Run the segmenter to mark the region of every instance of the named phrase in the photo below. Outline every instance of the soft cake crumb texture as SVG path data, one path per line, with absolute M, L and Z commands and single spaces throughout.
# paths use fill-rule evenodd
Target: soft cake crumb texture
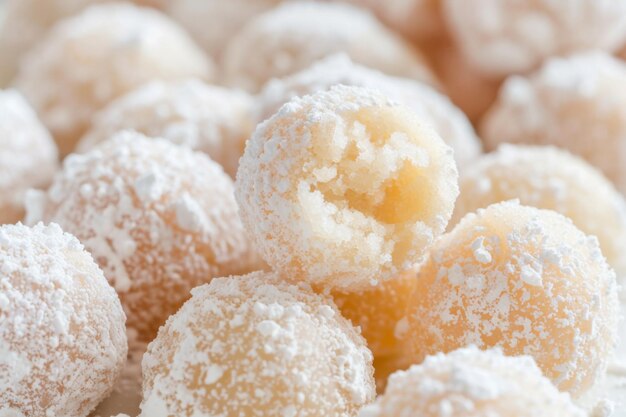
M 44 225 L 40 223 L 31 228 L 19 224 L 0 226 L 0 415 L 37 417 L 64 416 L 85 417 L 110 391 L 126 360 L 127 344 L 125 329 L 125 316 L 116 293 L 108 284 L 101 270 L 76 238 L 63 232 L 57 224 Z
M 225 416 L 278 417 L 347 417 L 354 416 L 363 405 L 373 400 L 375 393 L 371 353 L 356 329 L 343 317 L 329 299 L 316 294 L 305 284 L 291 285 L 273 273 L 256 272 L 248 275 L 214 279 L 211 283 L 194 289 L 192 298 L 160 329 L 158 337 L 150 345 L 143 359 L 144 395 L 141 415 L 147 417 L 190 417 L 200 415 Z
M 394 104 L 375 91 L 356 87 L 336 86 L 329 90 L 289 101 L 273 117 L 261 124 L 248 142 L 237 173 L 236 194 L 243 221 L 264 260 L 277 271 L 328 287 L 354 288 L 367 286 L 371 281 L 387 279 L 411 267 L 420 260 L 426 248 L 445 229 L 458 194 L 457 171 L 451 150 L 429 126 L 407 108 Z
M 596 238 L 587 236 L 576 228 L 570 220 L 555 212 L 522 206 L 515 202 L 505 202 L 492 205 L 473 214 L 469 214 L 449 233 L 445 235 L 430 249 L 428 259 L 420 268 L 413 303 L 409 309 L 410 336 L 413 342 L 414 356 L 417 363 L 430 354 L 450 351 L 472 343 L 480 348 L 501 347 L 507 355 L 531 355 L 546 376 L 551 379 L 560 390 L 569 392 L 582 403 L 586 402 L 605 373 L 617 336 L 618 305 L 615 275 L 602 254 Z M 478 260 L 472 243 L 483 237 L 482 250 L 491 257 L 490 263 Z

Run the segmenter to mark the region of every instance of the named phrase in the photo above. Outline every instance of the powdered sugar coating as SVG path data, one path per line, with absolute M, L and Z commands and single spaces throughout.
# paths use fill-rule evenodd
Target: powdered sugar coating
M 565 55 L 587 50 L 598 50 L 613 51 L 621 46 L 626 39 L 626 0 L 571 0 L 567 1 L 537 0 L 506 1 L 494 0 L 475 0 L 469 1 L 443 0 L 444 13 L 451 31 L 467 59 L 478 69 L 487 74 L 495 76 L 523 72 L 537 68 L 545 58 L 557 55 Z
M 331 56 L 319 61 L 309 68 L 287 77 L 270 81 L 264 88 L 259 97 L 259 106 L 260 120 L 270 116 L 293 97 L 311 94 L 317 91 L 328 90 L 331 86 L 339 84 L 377 89 L 390 98 L 409 107 L 419 115 L 423 120 L 428 121 L 441 137 L 454 151 L 455 158 L 460 170 L 481 153 L 481 144 L 471 124 L 465 115 L 445 96 L 426 84 L 403 78 L 389 76 L 353 63 L 348 56 L 342 54 Z
M 585 403 L 604 374 L 616 340 L 618 313 L 617 291 L 614 272 L 608 265 L 599 248 L 596 237 L 587 236 L 576 228 L 569 219 L 555 212 L 522 206 L 513 201 L 493 205 L 465 217 L 450 233 L 443 236 L 430 250 L 428 260 L 420 268 L 414 300 L 408 317 L 416 362 L 430 354 L 450 351 L 473 343 L 481 348 L 501 347 L 507 355 L 527 354 L 533 357 L 546 376 L 550 378 L 560 390 L 570 392 L 575 399 Z
M 114 101 L 95 115 L 91 128 L 80 141 L 77 147 L 79 152 L 84 152 L 122 130 L 134 130 L 152 137 L 162 137 L 178 144 L 187 146 L 206 153 L 215 161 L 221 164 L 233 179 L 246 143 L 254 128 L 253 113 L 253 99 L 245 92 L 209 85 L 199 80 L 185 80 L 169 82 L 156 81 L 143 86 Z
M 0 224 L 16 222 L 22 218 L 24 212 L 23 201 L 25 192 L 29 187 L 47 186 L 57 168 L 57 150 L 52 138 L 23 97 L 16 90 L 0 90 Z
M 376 402 L 366 407 L 360 412 L 359 417 L 396 417 L 400 416 L 445 417 L 459 416 L 468 417 L 582 417 L 586 416 L 582 409 L 575 406 L 567 394 L 559 392 L 541 372 L 531 357 L 527 356 L 509 357 L 505 356 L 497 349 L 482 351 L 473 346 L 445 354 L 441 353 L 427 357 L 423 364 L 412 366 L 408 371 L 394 373 L 390 378 L 387 390 Z
M 48 0 L 44 1 L 36 0 L 7 0 L 3 6 L 6 16 L 4 24 L 0 24 L 0 55 L 2 59 L 0 63 L 0 85 L 11 80 L 18 68 L 18 64 L 22 55 L 40 40 L 54 23 L 73 14 L 90 5 L 103 2 L 109 0 Z M 162 6 L 163 0 L 134 0 L 136 4 L 155 6 Z
M 572 219 L 575 225 L 587 234 L 597 236 L 603 253 L 609 263 L 617 272 L 618 282 L 622 282 L 626 274 L 626 259 L 623 254 L 623 250 L 626 246 L 626 203 L 623 197 L 601 173 L 581 159 L 555 147 L 546 147 L 511 145 L 506 144 L 500 146 L 496 152 L 486 155 L 462 174 L 460 180 L 461 193 L 455 207 L 455 214 L 450 224 L 455 225 L 465 214 L 501 201 L 517 198 L 522 204 L 556 211 Z
M 306 68 L 319 59 L 343 51 L 356 62 L 388 73 L 433 83 L 434 79 L 425 61 L 416 51 L 387 29 L 368 12 L 346 4 L 304 1 L 285 3 L 252 19 L 230 42 L 224 53 L 223 70 L 225 79 L 229 84 L 239 86 L 255 92 L 273 77 L 282 77 Z
M 197 42 L 212 56 L 219 59 L 228 43 L 248 21 L 263 12 L 272 8 L 283 0 L 176 0 L 169 2 L 168 13 L 189 31 Z
M 46 226 L 38 224 L 31 228 L 19 224 L 0 226 L 0 414 L 35 417 L 66 416 L 84 417 L 109 393 L 126 359 L 127 345 L 124 323 L 125 317 L 118 298 L 93 260 L 76 238 L 62 231 L 56 223 Z
M 143 416 L 151 417 L 212 415 L 216 416 L 285 417 L 345 417 L 354 416 L 361 406 L 373 400 L 375 394 L 371 354 L 357 330 L 343 318 L 329 299 L 318 295 L 305 285 L 291 285 L 272 273 L 256 272 L 249 275 L 215 279 L 210 284 L 194 289 L 192 298 L 160 329 L 157 339 L 151 343 L 143 361 L 144 387 Z
M 537 72 L 527 77 L 514 76 L 508 79 L 501 89 L 498 100 L 486 116 L 481 131 L 487 145 L 492 148 L 503 142 L 553 145 L 564 148 L 582 157 L 602 171 L 622 193 L 626 192 L 626 67 L 622 61 L 605 54 L 592 52 L 565 58 L 552 58 Z
M 27 205 L 28 220 L 54 221 L 79 238 L 91 252 L 119 294 L 128 317 L 128 326 L 138 333 L 140 340 L 151 341 L 158 328 L 189 296 L 190 289 L 224 274 L 253 270 L 257 267 L 237 212 L 232 182 L 218 165 L 202 154 L 158 138 L 148 138 L 136 132 L 123 132 L 83 155 L 73 155 L 65 159 L 63 170 L 56 177 L 47 193 Z
M 45 125 L 50 129 L 58 144 L 62 154 L 70 153 L 80 137 L 88 127 L 93 113 L 117 97 L 149 81 L 157 79 L 179 79 L 189 77 L 210 78 L 212 73 L 212 63 L 179 26 L 157 11 L 124 3 L 112 3 L 89 7 L 79 14 L 58 23 L 38 45 L 26 54 L 23 60 L 16 84 L 35 108 Z
M 457 173 L 451 150 L 432 129 L 407 108 L 393 103 L 377 92 L 357 87 L 336 86 L 327 91 L 293 99 L 271 118 L 261 124 L 248 142 L 237 173 L 236 195 L 244 222 L 265 261 L 277 271 L 327 287 L 353 288 L 366 287 L 371 281 L 388 279 L 418 262 L 427 247 L 445 229 L 458 194 Z

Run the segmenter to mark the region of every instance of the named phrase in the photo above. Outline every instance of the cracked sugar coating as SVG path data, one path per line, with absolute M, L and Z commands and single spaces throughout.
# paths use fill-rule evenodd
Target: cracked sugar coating
M 15 85 L 35 108 L 45 125 L 49 128 L 64 155 L 72 151 L 76 143 L 88 127 L 93 114 L 114 99 L 149 81 L 157 79 L 171 80 L 190 77 L 209 78 L 212 72 L 212 65 L 206 56 L 179 26 L 157 11 L 122 3 L 114 3 L 92 6 L 77 15 L 58 23 L 39 44 L 25 55 Z
M 375 393 L 371 353 L 367 348 L 363 339 L 347 319 L 343 318 L 330 299 L 316 294 L 305 284 L 291 285 L 273 273 L 257 272 L 248 275 L 215 279 L 209 284 L 193 289 L 193 296 L 160 330 L 158 336 L 150 345 L 143 361 L 144 387 L 143 416 L 153 417 L 210 415 L 214 416 L 287 417 L 345 417 L 354 416 L 363 405 L 373 400 Z
M 23 54 L 40 40 L 45 34 L 57 21 L 77 13 L 84 8 L 91 5 L 104 2 L 106 0 L 8 0 L 3 7 L 6 14 L 5 19 L 0 26 L 0 55 L 2 59 L 0 63 L 0 85 L 11 80 L 18 69 L 18 63 Z M 134 3 L 159 7 L 164 0 L 136 0 Z M 2 16 L 0 10 L 0 21 Z
M 239 219 L 231 180 L 219 166 L 203 154 L 161 139 L 149 138 L 134 132 L 123 132 L 83 155 L 73 155 L 66 159 L 63 170 L 55 178 L 46 195 L 31 195 L 31 202 L 27 206 L 27 217 L 30 222 L 41 219 L 59 223 L 64 229 L 76 235 L 92 253 L 119 294 L 128 317 L 128 327 L 137 332 L 141 341 L 150 341 L 170 314 L 174 313 L 188 297 L 191 288 L 209 281 L 212 277 L 256 269 L 242 224 Z
M 47 186 L 57 168 L 57 151 L 54 141 L 28 104 L 16 90 L 0 90 L 0 224 L 17 222 L 22 219 L 24 212 L 23 201 L 25 192 L 31 187 Z
M 510 77 L 502 87 L 498 99 L 484 119 L 482 127 L 482 135 L 488 147 L 494 148 L 502 142 L 556 145 L 582 157 L 600 169 L 611 180 L 622 193 L 626 193 L 626 155 L 623 150 L 626 144 L 626 66 L 622 61 L 605 54 L 592 52 L 565 58 L 553 58 L 538 71 L 528 77 Z
M 167 12 L 189 31 L 194 38 L 210 55 L 219 59 L 228 43 L 241 29 L 246 23 L 257 15 L 272 8 L 283 0 L 177 0 L 169 2 Z
M 443 0 L 444 14 L 451 31 L 467 59 L 478 69 L 488 75 L 499 76 L 528 71 L 537 67 L 548 57 L 558 55 L 566 55 L 587 50 L 602 50 L 610 52 L 620 47 L 626 39 L 626 0 L 571 0 L 567 1 L 537 0 L 504 1 L 496 0 L 471 0 L 467 1 Z
M 619 283 L 626 277 L 626 261 L 623 251 L 626 246 L 626 204 L 623 197 L 601 173 L 581 159 L 557 148 L 514 145 L 502 145 L 496 152 L 486 155 L 462 174 L 460 180 L 460 195 L 456 203 L 454 216 L 449 225 L 454 225 L 466 214 L 494 203 L 511 199 L 519 199 L 522 204 L 556 211 L 572 219 L 575 225 L 587 234 L 597 236 L 603 253 L 612 267 L 616 270 Z
M 411 267 L 420 260 L 425 250 L 444 230 L 451 216 L 458 190 L 456 166 L 450 149 L 433 130 L 408 108 L 392 103 L 375 91 L 356 87 L 336 86 L 327 91 L 292 100 L 271 118 L 261 124 L 248 142 L 237 174 L 236 193 L 242 219 L 265 261 L 276 270 L 327 288 L 364 288 L 373 280 L 387 279 Z
M 346 55 L 341 54 L 329 57 L 300 72 L 284 78 L 271 80 L 264 88 L 259 96 L 259 106 L 260 120 L 269 117 L 293 97 L 302 96 L 324 90 L 328 90 L 331 86 L 339 84 L 377 89 L 392 99 L 406 105 L 430 123 L 443 139 L 454 151 L 455 160 L 461 169 L 477 157 L 481 152 L 481 144 L 471 124 L 465 115 L 445 96 L 426 84 L 403 78 L 389 76 L 353 63 Z
M 85 417 L 110 391 L 126 360 L 127 346 L 124 315 L 119 299 L 90 255 L 75 237 L 63 232 L 57 224 L 46 226 L 38 224 L 31 228 L 19 224 L 0 226 L 0 415 L 37 417 L 64 416 Z
M 434 83 L 434 78 L 424 59 L 410 46 L 380 23 L 368 12 L 347 4 L 302 1 L 298 2 L 288 2 L 260 15 L 248 23 L 229 44 L 224 53 L 224 76 L 229 84 L 240 86 L 252 91 L 258 91 L 264 83 L 275 77 L 282 77 L 306 68 L 319 59 L 340 52 L 346 53 L 354 61 L 387 73 Z
M 416 275 L 414 270 L 410 269 L 390 279 L 383 281 L 359 291 L 347 291 L 339 289 L 331 292 L 332 297 L 344 317 L 348 318 L 356 326 L 360 327 L 363 335 L 367 342 L 368 346 L 376 358 L 381 357 L 401 355 L 404 351 L 404 344 L 399 338 L 404 335 L 403 329 L 408 306 L 412 300 L 412 293 L 416 285 Z
M 114 101 L 95 115 L 91 128 L 81 140 L 76 148 L 83 153 L 121 130 L 133 130 L 152 137 L 162 137 L 175 143 L 188 146 L 206 153 L 215 161 L 222 165 L 228 174 L 234 178 L 245 143 L 254 129 L 253 112 L 253 98 L 246 93 L 206 84 L 198 79 L 169 82 L 156 81 L 143 86 Z
M 570 392 L 574 398 L 584 402 L 593 395 L 592 389 L 604 374 L 616 340 L 618 309 L 615 274 L 602 255 L 596 237 L 587 236 L 576 228 L 569 219 L 555 212 L 522 206 L 512 201 L 492 205 L 466 217 L 449 233 L 443 236 L 430 250 L 428 260 L 420 267 L 414 301 L 409 308 L 409 334 L 413 341 L 414 357 L 417 363 L 435 352 L 447 352 L 473 343 L 481 348 L 501 347 L 507 355 L 527 354 L 533 357 L 546 376 L 550 378 L 560 390 Z
M 509 357 L 505 356 L 497 349 L 482 351 L 472 346 L 446 354 L 440 353 L 434 356 L 430 356 L 420 365 L 414 365 L 408 371 L 394 373 L 390 378 L 386 392 L 373 403 L 367 406 L 360 412 L 359 417 L 398 417 L 402 416 L 443 417 L 459 416 L 468 417 L 585 417 L 587 413 L 573 404 L 568 394 L 559 392 L 541 372 L 531 357 L 527 356 Z

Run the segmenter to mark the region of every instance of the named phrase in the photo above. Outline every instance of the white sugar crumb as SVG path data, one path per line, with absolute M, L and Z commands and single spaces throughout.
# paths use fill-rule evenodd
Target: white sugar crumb
M 420 365 L 414 365 L 406 371 L 399 371 L 391 376 L 385 393 L 374 402 L 361 410 L 358 417 L 408 416 L 427 415 L 435 417 L 449 417 L 466 414 L 505 417 L 514 414 L 540 416 L 584 417 L 585 413 L 573 404 L 569 396 L 559 392 L 541 372 L 529 356 L 507 357 L 497 350 L 480 351 L 475 346 L 429 357 Z
M 258 264 L 238 215 L 232 181 L 217 164 L 203 154 L 158 138 L 149 138 L 136 132 L 123 131 L 87 153 L 66 158 L 63 169 L 55 178 L 51 187 L 39 200 L 37 207 L 28 217 L 57 222 L 80 238 L 102 268 L 109 281 L 119 293 L 128 317 L 128 326 L 143 340 L 152 340 L 160 325 L 188 298 L 191 289 L 217 276 L 258 269 Z
M 293 98 L 328 90 L 335 85 L 357 86 L 376 89 L 398 102 L 406 105 L 418 114 L 438 132 L 446 143 L 454 149 L 454 156 L 460 168 L 465 167 L 481 153 L 481 145 L 467 117 L 446 97 L 427 85 L 416 81 L 387 75 L 354 63 L 346 55 L 338 54 L 321 60 L 305 70 L 284 78 L 271 80 L 260 94 L 258 107 L 259 119 L 268 118 L 284 104 Z
M 3 407 L 0 414 L 8 416 L 29 415 L 86 415 L 109 393 L 126 360 L 127 348 L 124 314 L 117 295 L 91 257 L 75 237 L 63 232 L 57 224 L 44 225 L 40 223 L 30 228 L 20 224 L 0 226 L 0 403 Z M 42 403 L 41 398 L 55 399 L 50 403 Z M 59 383 L 65 388 L 59 393 L 56 388 Z
M 529 265 L 523 265 L 521 268 L 520 276 L 523 281 L 527 284 L 533 286 L 542 286 L 542 278 L 541 271 L 536 270 Z
M 485 238 L 483 237 L 479 237 L 471 243 L 471 247 L 475 259 L 479 262 L 484 264 L 488 264 L 492 261 L 492 257 L 490 253 L 484 246 Z
M 318 417 L 322 415 L 354 415 L 360 407 L 374 398 L 374 384 L 371 352 L 365 347 L 365 342 L 347 320 L 342 317 L 327 298 L 317 295 L 308 286 L 288 284 L 275 274 L 259 272 L 247 275 L 215 279 L 209 284 L 194 289 L 192 298 L 162 328 L 156 340 L 151 343 L 143 361 L 144 387 L 143 417 L 174 415 L 188 417 L 199 415 L 264 415 Z M 194 381 L 194 374 L 201 378 L 192 383 L 186 381 Z
M 613 401 L 605 399 L 601 399 L 596 405 L 591 412 L 590 417 L 609 417 L 614 416 L 615 408 L 616 404 Z
M 374 90 L 358 87 L 334 86 L 329 90 L 294 99 L 285 105 L 271 118 L 262 123 L 248 143 L 238 173 L 236 191 L 242 218 L 263 257 L 273 268 L 315 283 L 335 287 L 365 287 L 373 280 L 389 278 L 419 262 L 426 248 L 444 229 L 450 216 L 457 190 L 457 169 L 449 149 L 429 124 L 406 108 Z M 429 201 L 419 202 L 412 197 L 423 193 Z M 321 135 L 319 131 L 330 131 L 333 135 Z M 428 176 L 428 182 L 416 180 Z M 410 191 L 399 190 L 406 186 Z

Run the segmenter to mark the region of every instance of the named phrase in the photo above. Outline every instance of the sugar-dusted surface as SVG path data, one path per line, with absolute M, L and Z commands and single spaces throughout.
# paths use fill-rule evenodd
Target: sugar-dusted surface
M 539 70 L 527 77 L 514 76 L 507 79 L 500 91 L 498 99 L 484 119 L 481 132 L 488 147 L 493 148 L 504 142 L 552 145 L 564 148 L 582 157 L 602 171 L 623 194 L 626 190 L 626 64 L 620 60 L 599 52 L 591 52 L 564 58 L 552 58 Z
M 258 103 L 259 120 L 266 119 L 276 112 L 284 103 L 297 96 L 302 96 L 329 89 L 331 86 L 339 84 L 377 89 L 390 98 L 409 107 L 419 115 L 424 121 L 428 121 L 441 137 L 454 151 L 454 157 L 461 170 L 481 153 L 481 144 L 469 120 L 448 98 L 430 86 L 421 82 L 387 75 L 351 62 L 349 57 L 339 53 L 321 60 L 305 70 L 281 79 L 274 79 L 267 83 L 259 96 Z
M 247 93 L 206 84 L 200 80 L 184 80 L 168 82 L 157 81 L 144 85 L 112 102 L 95 116 L 91 127 L 79 143 L 77 148 L 80 153 L 86 151 L 120 131 L 128 129 L 139 132 L 151 137 L 162 137 L 171 141 L 206 153 L 217 162 L 234 178 L 245 143 L 253 131 L 255 123 L 253 119 L 253 99 Z
M 574 0 L 564 1 L 542 0 L 503 1 L 495 0 L 472 0 L 468 1 L 446 0 L 443 3 L 444 14 L 451 30 L 468 60 L 477 68 L 487 74 L 496 76 L 523 72 L 534 69 L 541 64 L 543 60 L 552 56 L 564 55 L 587 50 L 600 50 L 613 51 L 621 46 L 626 39 L 626 2 L 619 0 Z
M 17 222 L 22 219 L 24 212 L 23 201 L 25 192 L 31 187 L 47 186 L 58 166 L 57 159 L 57 150 L 53 140 L 32 109 L 20 94 L 14 90 L 0 90 L 0 224 Z
M 172 80 L 190 77 L 209 78 L 212 73 L 212 65 L 206 56 L 177 24 L 158 11 L 122 3 L 114 3 L 92 6 L 78 14 L 55 25 L 44 39 L 25 55 L 20 72 L 15 84 L 25 95 L 56 139 L 62 154 L 66 154 L 72 151 L 76 143 L 88 127 L 93 113 L 117 97 L 151 80 L 160 79 Z
M 472 417 L 554 417 L 582 417 L 586 414 L 573 404 L 568 394 L 560 393 L 542 373 L 530 356 L 507 357 L 497 350 L 480 351 L 474 346 L 449 353 L 430 356 L 420 365 L 413 366 L 408 370 L 391 375 L 386 392 L 374 403 L 366 407 L 360 412 L 359 417 L 396 417 L 400 416 L 445 417 L 457 416 Z
M 240 86 L 249 90 L 256 91 L 272 78 L 285 76 L 306 68 L 319 59 L 343 51 L 356 62 L 392 74 L 434 83 L 433 76 L 423 58 L 399 37 L 387 29 L 367 11 L 346 4 L 306 1 L 296 2 L 287 2 L 252 19 L 231 41 L 224 53 L 223 76 L 229 84 Z
M 43 195 L 33 194 L 27 208 L 29 221 L 42 219 L 59 223 L 66 230 L 76 235 L 92 253 L 119 294 L 128 317 L 128 326 L 139 333 L 140 340 L 150 341 L 170 314 L 174 313 L 189 296 L 190 289 L 208 281 L 213 277 L 257 269 L 242 225 L 239 219 L 231 180 L 218 165 L 203 154 L 161 139 L 145 137 L 137 132 L 123 132 L 83 155 L 73 155 L 65 159 L 63 171 L 56 176 L 50 189 Z
M 124 323 L 125 318 L 119 299 L 92 258 L 76 238 L 62 231 L 57 224 L 46 226 L 39 224 L 31 228 L 21 225 L 0 226 L 0 415 L 37 417 L 58 416 L 86 416 L 110 391 L 126 359 L 127 345 Z
M 356 87 L 336 86 L 330 90 L 290 101 L 274 116 L 261 124 L 247 144 L 237 175 L 236 192 L 243 221 L 267 264 L 289 277 L 303 279 L 321 286 L 350 288 L 365 287 L 374 280 L 388 279 L 418 262 L 429 244 L 445 229 L 458 194 L 457 173 L 451 150 L 432 129 L 408 108 L 394 104 L 375 91 Z
M 316 294 L 304 284 L 292 285 L 270 273 L 258 272 L 243 276 L 214 279 L 210 284 L 194 289 L 192 298 L 161 329 L 156 340 L 150 344 L 142 365 L 144 376 L 144 400 L 142 404 L 142 417 L 213 415 L 263 417 L 319 417 L 353 417 L 362 405 L 372 400 L 375 394 L 371 353 L 356 329 L 345 319 L 328 299 Z
M 460 183 L 460 195 L 455 206 L 455 214 L 450 224 L 449 230 L 466 214 L 494 203 L 511 199 L 518 199 L 522 204 L 556 211 L 572 219 L 575 225 L 585 233 L 598 237 L 602 252 L 616 272 L 620 283 L 626 275 L 626 258 L 623 251 L 626 246 L 626 204 L 623 197 L 603 175 L 589 164 L 565 151 L 552 147 L 526 146 L 505 144 L 500 146 L 496 152 L 485 155 L 461 174 Z
M 420 267 L 414 305 L 409 313 L 410 335 L 413 339 L 416 360 L 420 361 L 429 354 L 450 351 L 472 343 L 483 349 L 499 345 L 509 355 L 527 354 L 534 357 L 542 371 L 562 390 L 569 392 L 583 404 L 591 405 L 612 354 L 617 335 L 618 303 L 615 276 L 602 255 L 596 238 L 587 236 L 576 228 L 569 219 L 555 212 L 522 206 L 512 201 L 492 205 L 476 214 L 469 214 L 449 233 L 445 235 L 431 248 L 427 262 Z

